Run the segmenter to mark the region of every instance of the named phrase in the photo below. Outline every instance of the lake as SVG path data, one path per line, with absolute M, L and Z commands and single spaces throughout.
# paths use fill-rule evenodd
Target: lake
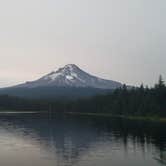
M 162 123 L 142 121 L 134 121 L 115 118 L 79 116 L 69 115 L 55 115 L 49 116 L 46 114 L 9 114 L 0 114 L 0 166 L 111 166 L 161 166 L 166 165 L 166 124 Z

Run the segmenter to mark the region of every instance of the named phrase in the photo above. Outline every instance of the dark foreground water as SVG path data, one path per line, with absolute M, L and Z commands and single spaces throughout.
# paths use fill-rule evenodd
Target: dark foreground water
M 134 121 L 97 117 L 63 116 L 56 116 L 48 117 L 48 115 L 32 114 L 9 114 L 7 115 L 0 115 L 0 166 L 159 166 L 166 165 L 166 124 Z

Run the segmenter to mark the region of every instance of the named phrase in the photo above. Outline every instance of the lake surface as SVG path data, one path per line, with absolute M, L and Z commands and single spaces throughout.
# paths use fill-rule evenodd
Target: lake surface
M 133 121 L 100 117 L 75 116 L 67 115 L 63 116 L 57 115 L 48 116 L 47 114 L 8 114 L 4 115 L 0 115 L 0 166 L 161 166 L 166 165 L 166 124 L 162 123 L 150 122 Z

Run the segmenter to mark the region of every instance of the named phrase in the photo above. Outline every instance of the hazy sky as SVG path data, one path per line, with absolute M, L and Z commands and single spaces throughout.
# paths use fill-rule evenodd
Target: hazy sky
M 151 85 L 157 80 L 160 73 L 166 80 L 166 0 L 5 0 L 0 2 L 0 87 L 11 85 L 29 80 L 37 79 L 38 78 L 54 69 L 61 67 L 69 63 L 73 63 L 90 73 L 104 78 L 111 79 L 134 85 L 138 85 L 143 82 L 146 84 Z

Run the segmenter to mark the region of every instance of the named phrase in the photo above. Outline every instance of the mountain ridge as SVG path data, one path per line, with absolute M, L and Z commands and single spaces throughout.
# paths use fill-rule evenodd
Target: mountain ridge
M 109 80 L 103 79 L 92 75 L 84 71 L 74 64 L 67 64 L 69 65 L 65 65 L 63 68 L 59 68 L 58 70 L 50 72 L 50 73 L 34 81 L 28 82 L 14 86 L 17 87 L 25 87 L 29 88 L 40 87 L 44 86 L 45 87 L 49 87 L 53 86 L 58 87 L 88 87 L 100 89 L 115 89 L 123 86 L 122 85 L 120 82 Z
M 57 70 L 49 73 L 34 81 L 28 82 L 14 86 L 0 89 L 0 95 L 5 95 L 21 97 L 27 98 L 44 99 L 76 99 L 84 97 L 89 97 L 111 93 L 114 89 L 122 87 L 122 84 L 118 82 L 110 80 L 106 80 L 92 75 L 84 71 L 77 66 L 73 64 L 69 64 Z

